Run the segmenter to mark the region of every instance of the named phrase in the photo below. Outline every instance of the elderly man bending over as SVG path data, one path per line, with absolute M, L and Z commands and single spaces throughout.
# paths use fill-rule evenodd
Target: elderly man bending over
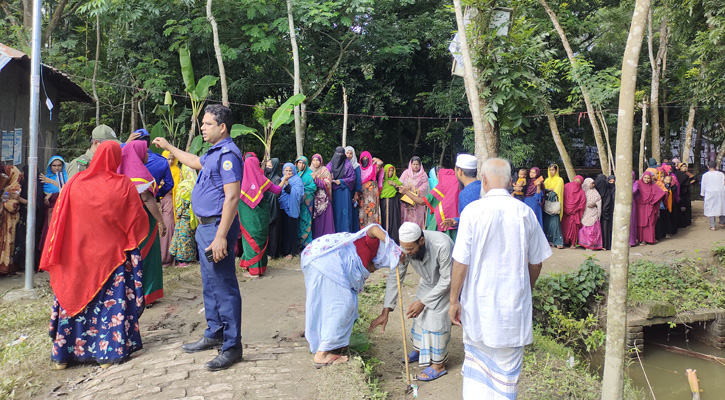
M 415 318 L 411 330 L 414 350 L 407 356 L 410 362 L 418 361 L 421 367 L 427 367 L 417 375 L 417 379 L 423 381 L 431 381 L 447 373 L 445 364 L 448 357 L 448 346 L 450 339 L 451 324 L 448 316 L 450 284 L 450 277 L 453 261 L 451 254 L 455 243 L 446 233 L 433 231 L 422 231 L 416 223 L 406 222 L 399 229 L 400 245 L 406 255 L 405 260 L 398 266 L 402 283 L 405 277 L 408 265 L 412 265 L 421 278 L 414 302 L 408 307 L 407 318 Z M 380 324 L 384 332 L 388 319 L 388 313 L 394 309 L 398 294 L 397 289 L 396 274 L 390 273 L 387 281 L 384 307 L 381 315 L 371 322 L 370 331 Z
M 301 257 L 302 269 L 304 275 L 306 292 L 305 336 L 310 346 L 310 351 L 314 353 L 313 364 L 316 368 L 347 362 L 348 358 L 335 353 L 342 351 L 348 346 L 354 323 L 358 316 L 358 293 L 362 291 L 366 280 L 378 268 L 384 267 L 393 268 L 399 263 L 402 251 L 379 225 L 372 224 L 356 233 L 343 232 L 321 236 L 310 243 L 304 250 Z
M 511 167 L 505 160 L 493 158 L 486 161 L 483 167 L 483 180 L 484 196 L 468 205 L 461 215 L 458 234 L 453 252 L 453 264 L 449 316 L 453 324 L 462 325 L 465 356 L 463 367 L 463 399 L 515 399 L 525 346 L 533 342 L 532 321 L 532 289 L 542 267 L 542 262 L 552 254 L 546 238 L 532 209 L 509 195 L 507 190 L 511 177 Z

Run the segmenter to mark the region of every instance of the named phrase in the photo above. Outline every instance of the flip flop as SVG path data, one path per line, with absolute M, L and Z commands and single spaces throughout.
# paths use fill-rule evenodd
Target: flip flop
M 335 364 L 335 360 L 336 361 L 342 357 L 341 355 L 334 355 L 324 363 L 317 363 L 313 362 L 313 366 L 317 369 L 330 366 Z M 339 364 L 343 364 L 341 363 L 336 363 Z
M 408 362 L 411 363 L 417 362 L 419 359 L 420 353 L 417 351 L 412 351 L 412 352 L 408 354 Z M 399 360 L 403 363 L 405 363 L 405 360 L 403 359 Z
M 418 374 L 416 376 L 416 380 L 423 381 L 431 381 L 436 379 L 446 374 L 447 374 L 447 370 L 444 370 L 440 372 L 438 372 L 431 367 L 428 367 L 422 371 Z M 419 375 L 423 373 L 427 375 L 428 376 L 427 378 L 423 378 Z

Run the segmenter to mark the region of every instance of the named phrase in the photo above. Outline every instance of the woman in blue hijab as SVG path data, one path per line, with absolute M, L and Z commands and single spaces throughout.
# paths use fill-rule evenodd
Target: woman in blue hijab
M 61 156 L 52 156 L 48 163 L 45 174 L 39 173 L 39 180 L 43 183 L 44 201 L 46 208 L 46 217 L 43 229 L 40 238 L 41 247 L 45 242 L 45 237 L 47 234 L 49 223 L 51 220 L 53 209 L 58 198 L 61 189 L 66 183 L 68 179 L 66 171 L 66 164 L 64 160 Z
M 283 167 L 283 177 L 280 186 L 282 186 L 282 191 L 279 198 L 279 202 L 281 211 L 280 230 L 280 254 L 288 259 L 292 258 L 299 253 L 298 238 L 299 219 L 301 210 L 301 204 L 304 193 L 304 186 L 302 180 L 298 175 L 296 167 L 291 163 L 286 163 Z

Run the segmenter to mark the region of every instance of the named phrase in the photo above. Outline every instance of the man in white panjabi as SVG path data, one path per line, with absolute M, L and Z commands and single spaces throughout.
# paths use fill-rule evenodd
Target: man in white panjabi
M 404 222 L 399 229 L 400 246 L 405 253 L 405 260 L 398 265 L 402 285 L 408 266 L 412 266 L 421 277 L 414 301 L 407 309 L 407 318 L 414 318 L 411 332 L 414 350 L 407 356 L 410 362 L 418 361 L 420 366 L 426 368 L 417 375 L 417 380 L 430 381 L 447 374 L 446 364 L 450 339 L 451 324 L 448 315 L 451 267 L 453 263 L 452 254 L 454 242 L 446 233 L 434 231 L 424 231 L 414 222 Z M 386 291 L 383 311 L 370 325 L 369 332 L 380 324 L 384 332 L 390 310 L 394 310 L 398 296 L 396 274 L 391 271 L 386 283 Z
M 725 226 L 725 174 L 716 169 L 717 165 L 715 161 L 708 162 L 709 171 L 703 174 L 701 182 L 701 195 L 704 199 L 704 214 L 708 219 L 711 230 L 715 231 L 718 218 L 721 226 Z
M 524 346 L 533 342 L 532 317 L 532 289 L 542 267 L 542 262 L 553 253 L 532 209 L 509 194 L 507 189 L 510 185 L 511 167 L 507 161 L 495 158 L 485 161 L 482 171 L 485 195 L 467 206 L 461 215 L 458 234 L 453 252 L 454 263 L 452 273 L 449 316 L 453 324 L 462 326 L 465 357 L 463 368 L 463 399 L 516 399 L 517 385 L 523 361 Z

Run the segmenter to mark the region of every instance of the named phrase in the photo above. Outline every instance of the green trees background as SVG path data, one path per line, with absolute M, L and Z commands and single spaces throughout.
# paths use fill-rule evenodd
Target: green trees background
M 321 153 L 326 158 L 343 139 L 343 87 L 350 103 L 346 143 L 402 167 L 414 153 L 421 156 L 428 167 L 439 163 L 450 166 L 456 153 L 473 150 L 472 122 L 461 76 L 451 76 L 452 57 L 447 48 L 457 28 L 451 2 L 436 0 L 292 0 L 291 5 L 299 53 L 302 124 L 305 154 Z M 630 1 L 600 0 L 513 0 L 509 1 L 471 0 L 463 4 L 485 10 L 497 5 L 513 9 L 508 36 L 492 36 L 489 29 L 473 29 L 475 62 L 488 89 L 481 94 L 487 105 L 483 115 L 494 123 L 500 137 L 500 155 L 521 164 L 544 166 L 560 159 L 547 114 L 551 112 L 574 166 L 584 165 L 584 147 L 597 145 L 582 94 L 582 86 L 587 90 L 603 135 L 615 149 L 619 71 L 634 3 Z M 192 104 L 179 60 L 179 49 L 188 49 L 195 76 L 220 77 L 204 0 L 45 0 L 43 62 L 64 71 L 92 94 L 94 66 L 100 119 L 96 122 L 96 104 L 64 104 L 59 141 L 62 155 L 72 157 L 84 151 L 89 133 L 98 122 L 110 125 L 124 138 L 133 130 L 144 126 L 150 131 L 158 123 L 183 146 L 189 139 Z M 660 67 L 657 132 L 646 126 L 645 157 L 651 157 L 652 138 L 662 137 L 661 157 L 667 157 L 684 136 L 690 109 L 694 110 L 694 131 L 699 141 L 720 145 L 724 138 L 725 43 L 725 0 L 663 0 L 652 3 L 652 54 L 657 55 L 662 42 L 667 47 L 663 60 L 653 60 Z M 260 118 L 270 120 L 275 110 L 293 95 L 293 60 L 286 0 L 216 0 L 213 4 L 230 103 L 239 124 L 256 127 Z M 8 46 L 28 50 L 30 0 L 0 0 L 0 36 Z M 295 124 L 281 126 L 271 142 L 272 156 L 290 160 L 296 156 Z M 638 82 L 639 112 L 650 105 L 653 69 L 646 47 L 641 52 Z M 570 44 L 575 60 L 571 63 L 543 3 L 554 13 Z M 246 150 L 264 154 L 265 145 L 250 135 L 235 138 Z M 211 86 L 207 101 L 222 102 L 220 84 Z M 640 116 L 635 119 L 635 160 L 639 155 Z M 176 135 L 167 131 L 175 123 Z

